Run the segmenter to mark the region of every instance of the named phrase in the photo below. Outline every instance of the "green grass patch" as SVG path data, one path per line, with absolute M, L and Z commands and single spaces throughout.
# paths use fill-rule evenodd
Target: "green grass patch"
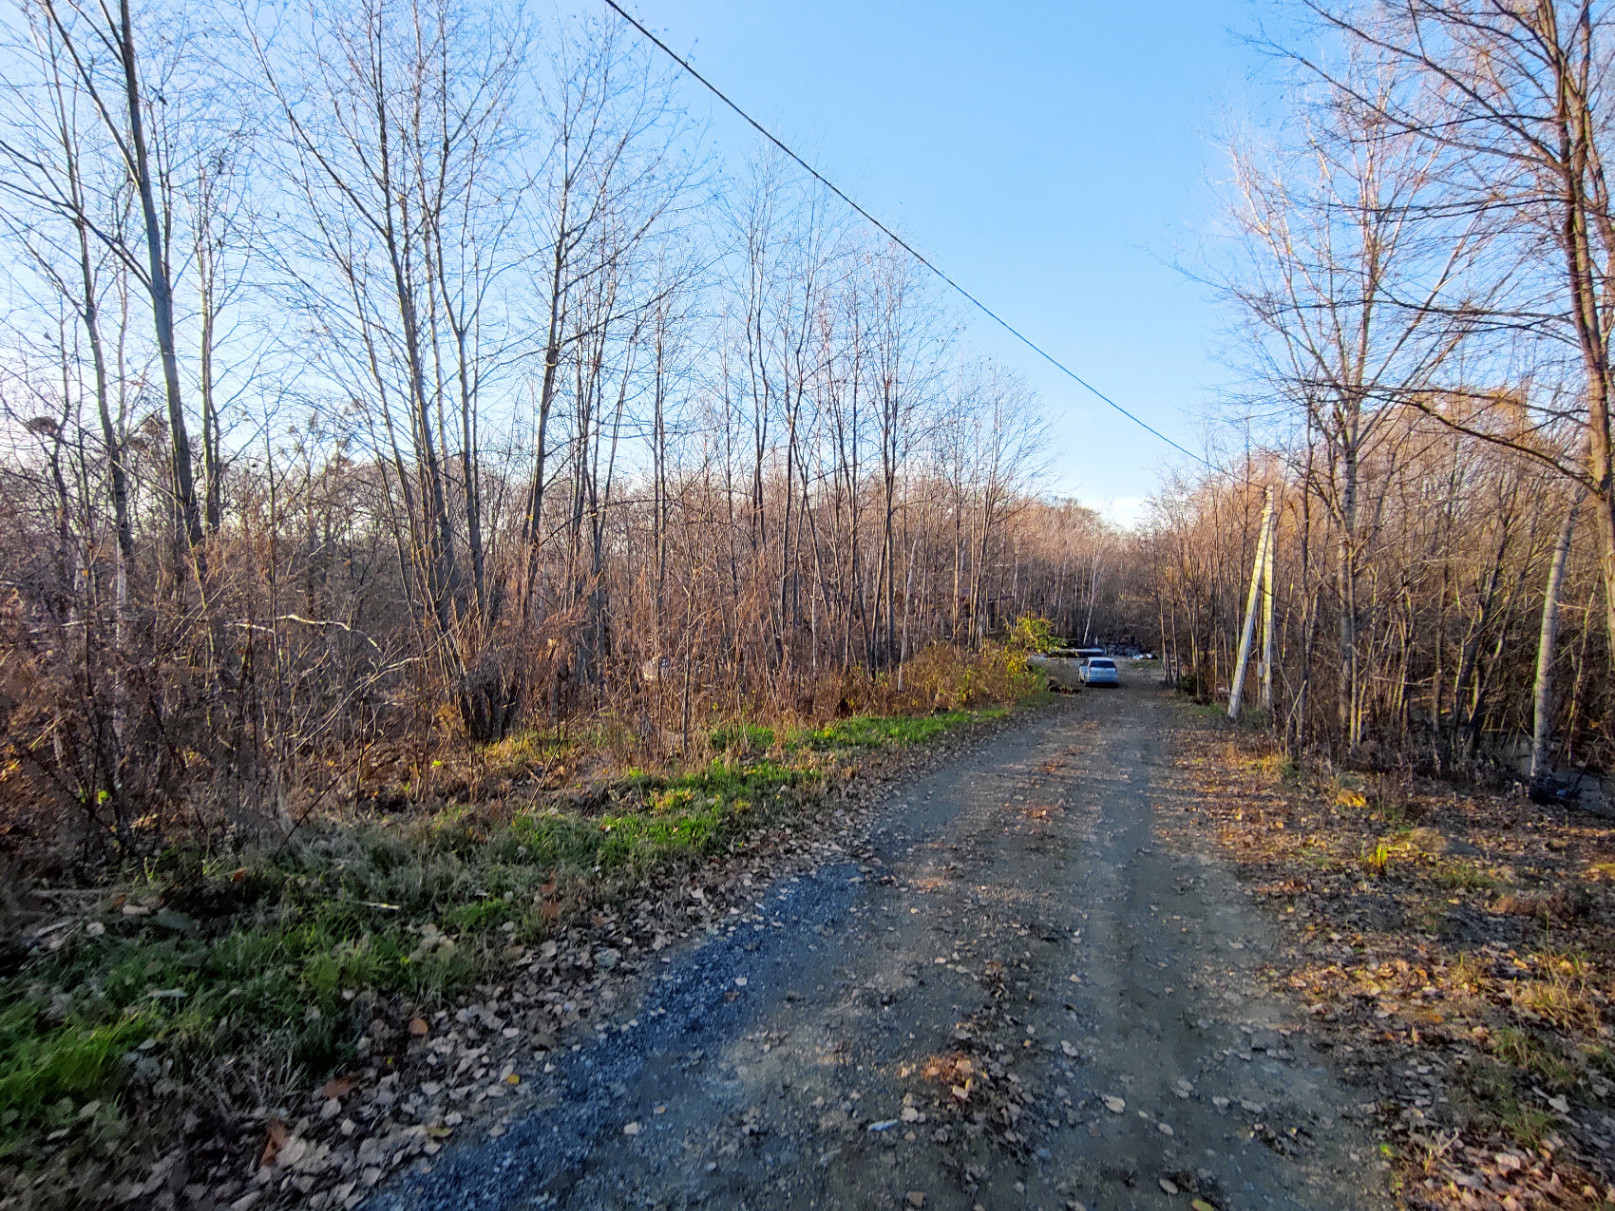
M 1547 1112 L 1523 1100 L 1520 1091 L 1522 1074 L 1534 1081 L 1542 1075 L 1533 1069 L 1517 1067 L 1513 1060 L 1522 1059 L 1534 1063 L 1537 1044 L 1504 1035 L 1494 1050 L 1497 1059 L 1480 1059 L 1464 1068 L 1459 1089 L 1459 1108 L 1467 1126 L 1478 1134 L 1496 1132 L 1529 1149 L 1536 1149 L 1552 1130 L 1553 1122 Z
M 774 728 L 741 722 L 721 724 L 709 733 L 709 742 L 714 751 L 725 753 L 736 751 L 743 753 L 763 753 L 773 746 L 776 736 Z
M 1008 714 L 1007 708 L 998 707 L 978 710 L 953 710 L 925 716 L 905 717 L 860 716 L 834 722 L 794 737 L 788 747 L 799 747 L 820 751 L 870 749 L 896 744 L 922 743 L 960 725 L 982 719 L 1001 718 Z
M 585 807 L 543 804 L 498 821 L 461 804 L 424 819 L 306 829 L 287 847 L 214 856 L 175 847 L 122 890 L 145 913 L 131 916 L 112 906 L 71 930 L 58 951 L 39 951 L 0 985 L 0 1156 L 30 1165 L 47 1131 L 89 1135 L 124 1116 L 150 1125 L 201 1091 L 251 1106 L 283 1085 L 307 1085 L 365 1058 L 370 1018 L 442 1005 L 499 968 L 511 946 L 539 941 L 551 927 L 545 889 L 559 883 L 563 900 L 609 887 L 627 887 L 654 871 L 696 864 L 746 846 L 752 834 L 819 800 L 840 752 L 851 756 L 892 745 L 922 743 L 965 723 L 1008 713 L 997 707 L 914 717 L 857 717 L 785 736 L 758 725 L 728 724 L 711 734 L 727 755 L 698 768 L 670 773 L 631 773 L 613 781 Z M 520 735 L 491 748 L 500 763 L 512 767 L 552 759 L 560 750 L 550 742 Z
M 534 894 L 549 878 L 593 878 L 595 870 L 642 873 L 672 861 L 701 858 L 741 840 L 750 815 L 765 816 L 782 802 L 781 791 L 805 787 L 809 775 L 765 770 L 696 774 L 687 781 L 704 790 L 700 802 L 668 813 L 525 814 L 490 832 L 461 812 L 417 825 L 315 833 L 287 854 L 261 860 L 252 877 L 270 888 L 247 908 L 209 922 L 166 910 L 144 917 L 109 916 L 99 921 L 101 937 L 78 932 L 60 951 L 35 957 L 19 975 L 0 983 L 0 1152 L 14 1152 L 39 1131 L 67 1122 L 88 1102 L 160 1101 L 199 1081 L 229 1087 L 234 1076 L 220 1062 L 239 1060 L 242 1079 L 253 1066 L 307 1081 L 360 1059 L 365 1027 L 377 1003 L 439 1004 L 492 969 L 511 942 L 536 939 L 547 929 Z M 190 895 L 236 879 L 233 870 L 205 870 Z
M 1538 1147 L 1550 1128 L 1551 1122 L 1545 1112 L 1522 1102 L 1519 1095 L 1517 1071 L 1504 1063 L 1481 1057 L 1463 1070 L 1458 1091 L 1458 1107 L 1467 1127 L 1478 1134 L 1496 1132 L 1529 1148 Z
M 52 1027 L 47 1023 L 52 1011 L 49 1001 L 25 996 L 0 1011 L 0 1133 L 0 1157 L 10 1154 L 28 1129 L 44 1126 L 55 1128 L 72 1121 L 81 1107 L 117 1088 L 125 1069 L 124 1056 L 149 1036 L 148 1026 L 137 1013 L 101 1022 L 69 1021 Z
M 1448 891 L 1486 891 L 1495 890 L 1505 886 L 1506 882 L 1477 862 L 1461 859 L 1439 859 L 1432 876 L 1438 886 Z
M 728 849 L 749 831 L 823 789 L 823 775 L 817 771 L 772 763 L 730 764 L 716 760 L 700 770 L 673 776 L 635 774 L 626 779 L 625 794 L 600 814 L 585 816 L 553 810 L 518 817 L 511 826 L 511 836 L 530 858 L 546 868 L 641 874 L 669 861 L 699 859 Z
M 1556 1044 L 1522 1030 L 1510 1027 L 1500 1027 L 1491 1034 L 1492 1052 L 1499 1061 L 1553 1087 L 1568 1087 L 1576 1082 L 1576 1067 Z

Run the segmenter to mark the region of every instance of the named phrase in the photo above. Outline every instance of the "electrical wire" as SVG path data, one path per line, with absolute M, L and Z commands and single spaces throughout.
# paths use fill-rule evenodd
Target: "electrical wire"
M 1173 440 L 1121 405 L 1073 371 L 995 312 L 874 215 L 867 210 L 774 135 L 614 0 L 602 0 L 605 4 L 737 115 L 817 181 L 982 313 L 1055 368 L 1136 425 L 1173 448 L 1208 467 L 1212 465 L 1209 461 Z

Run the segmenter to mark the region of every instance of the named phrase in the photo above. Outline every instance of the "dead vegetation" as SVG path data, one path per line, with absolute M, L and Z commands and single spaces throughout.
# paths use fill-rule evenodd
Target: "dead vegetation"
M 6 1050 L 6 1156 L 0 1160 L 0 1205 L 10 1210 L 121 1205 L 144 1200 L 175 1208 L 350 1206 L 401 1165 L 428 1164 L 446 1141 L 474 1131 L 497 1136 L 526 1103 L 523 1074 L 543 1071 L 548 1053 L 582 1038 L 638 1025 L 623 1011 L 663 950 L 692 936 L 750 925 L 762 886 L 784 869 L 821 862 L 886 781 L 943 756 L 1005 712 L 877 722 L 866 718 L 799 736 L 807 782 L 793 781 L 789 800 L 756 811 L 714 847 L 616 858 L 598 846 L 581 858 L 515 853 L 523 819 L 438 811 L 433 819 L 480 887 L 455 882 L 422 902 L 397 893 L 359 905 L 369 924 L 348 936 L 329 912 L 346 898 L 340 888 L 322 888 L 301 914 L 248 917 L 200 913 L 206 895 L 265 881 L 265 870 L 89 897 L 32 934 L 10 1014 L 39 1038 L 92 1025 L 96 997 L 71 985 L 75 974 L 109 986 L 120 969 L 138 972 L 137 1017 L 124 1013 L 94 1088 L 63 1087 L 60 1108 L 46 1100 L 34 1121 L 17 1121 L 30 1104 L 12 1086 L 51 1074 L 23 1068 L 36 1053 L 15 1030 Z M 260 998 L 269 986 L 238 987 L 200 951 L 227 951 L 276 932 L 312 936 L 303 962 L 284 976 L 297 1013 L 283 1012 L 278 1000 L 257 1008 L 264 1036 L 253 1041 L 199 1029 L 229 1019 L 230 1005 Z M 585 811 L 536 819 L 584 819 L 605 846 L 626 820 L 660 820 L 655 785 L 642 777 L 617 779 L 588 795 Z M 762 752 L 736 770 L 739 789 L 756 792 L 756 770 L 774 768 Z M 399 966 L 370 968 L 356 960 L 389 947 Z M 102 944 L 120 939 L 123 966 L 108 974 Z M 411 881 L 428 873 L 418 857 L 401 868 Z M 297 1054 L 324 1040 L 330 1051 Z
M 1302 1001 L 1339 1071 L 1373 1103 L 1405 1204 L 1416 1207 L 1593 1206 L 1615 1201 L 1615 1011 L 1615 890 L 1609 878 L 1615 826 L 1583 812 L 1535 804 L 1522 794 L 1488 792 L 1397 774 L 1321 773 L 1297 768 L 1252 740 L 1199 730 L 1188 765 L 1202 796 L 1195 805 L 1239 867 L 1248 891 L 1274 915 L 1283 941 L 1266 973 L 1272 983 Z

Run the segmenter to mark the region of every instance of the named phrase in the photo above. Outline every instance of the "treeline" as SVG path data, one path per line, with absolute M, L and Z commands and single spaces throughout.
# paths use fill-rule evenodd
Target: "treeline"
M 1114 535 L 1093 513 L 1035 495 L 1044 453 L 1037 404 L 1022 381 L 960 348 L 956 322 L 908 261 L 767 157 L 731 170 L 716 161 L 664 75 L 609 22 L 538 23 L 517 6 L 453 0 L 377 0 L 306 8 L 24 0 L 7 10 L 0 49 L 0 245 L 6 290 L 0 370 L 0 534 L 6 591 L 0 637 L 1 814 L 12 848 L 63 837 L 86 855 L 147 848 L 182 826 L 250 828 L 343 796 L 367 746 L 496 740 L 516 729 L 594 721 L 650 760 L 683 747 L 715 717 L 844 711 L 901 682 L 903 663 L 935 642 L 973 646 L 1020 612 L 1046 613 L 1072 633 L 1114 623 Z
M 1607 86 L 1615 43 L 1608 3 L 1483 4 L 1469 0 L 1398 0 L 1392 3 L 1307 5 L 1306 20 L 1276 52 L 1293 72 L 1294 120 L 1270 143 L 1238 143 L 1231 156 L 1228 257 L 1215 266 L 1216 284 L 1235 316 L 1247 390 L 1239 402 L 1244 455 L 1162 496 L 1151 538 L 1151 564 L 1169 655 L 1184 684 L 1208 699 L 1230 691 L 1266 489 L 1277 499 L 1272 727 L 1292 746 L 1354 759 L 1413 760 L 1442 770 L 1502 761 L 1552 791 L 1554 766 L 1603 768 L 1612 757 L 1615 695 L 1615 494 L 1611 481 L 1610 366 L 1615 212 L 1603 169 L 1615 135 Z

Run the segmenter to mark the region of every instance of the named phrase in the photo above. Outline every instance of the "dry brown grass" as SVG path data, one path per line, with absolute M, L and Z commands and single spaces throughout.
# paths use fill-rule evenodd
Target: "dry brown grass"
M 1615 1200 L 1615 1165 L 1603 1116 L 1615 1108 L 1611 1039 L 1615 1037 L 1615 864 L 1610 861 L 1615 831 L 1603 820 L 1500 795 L 1394 774 L 1304 771 L 1246 741 L 1202 726 L 1192 730 L 1187 760 L 1200 794 L 1198 809 L 1256 897 L 1278 915 L 1287 941 L 1269 969 L 1272 982 L 1306 1004 L 1321 1043 L 1334 1049 L 1341 1076 L 1374 1098 L 1405 1205 L 1419 1207 L 1589 1207 Z

